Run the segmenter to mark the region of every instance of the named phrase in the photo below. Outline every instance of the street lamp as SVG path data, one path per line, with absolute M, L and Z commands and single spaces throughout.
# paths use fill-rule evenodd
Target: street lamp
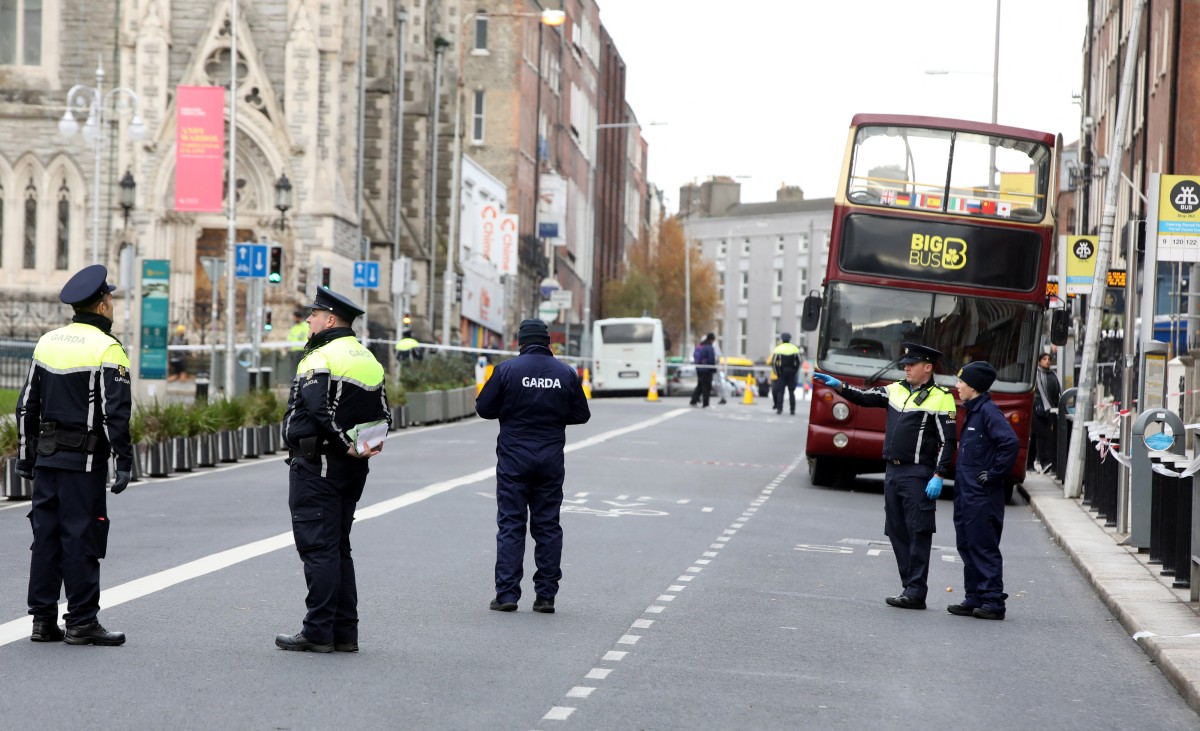
M 286 173 L 282 173 L 280 177 L 276 182 L 274 187 L 276 196 L 275 205 L 276 209 L 280 211 L 280 218 L 278 224 L 279 231 L 286 230 L 286 214 L 292 205 L 292 185 L 286 175 Z
M 451 205 L 449 228 L 447 260 L 443 275 L 443 307 L 441 320 L 442 344 L 449 344 L 450 312 L 452 302 L 455 250 L 458 244 L 456 239 L 462 192 L 461 187 L 462 148 L 461 141 L 461 113 L 464 84 L 465 43 L 463 37 L 467 22 L 478 18 L 505 17 L 516 18 L 537 17 L 543 26 L 558 27 L 566 22 L 566 12 L 561 10 L 545 9 L 536 13 L 471 13 L 463 17 L 457 38 L 459 45 L 459 60 L 457 70 L 457 88 L 455 96 L 454 131 L 452 162 Z M 537 62 L 538 74 L 538 93 L 541 88 L 541 54 L 539 49 Z M 430 310 L 432 314 L 433 293 L 430 286 Z M 431 285 L 434 278 L 431 270 Z M 535 169 L 535 182 L 537 173 Z
M 116 87 L 106 92 L 103 87 L 105 75 L 102 65 L 98 65 L 95 74 L 95 86 L 77 84 L 69 90 L 66 100 L 66 109 L 58 124 L 60 133 L 69 138 L 80 129 L 73 110 L 81 110 L 87 106 L 88 114 L 83 129 L 83 136 L 94 149 L 92 230 L 92 264 L 99 263 L 100 201 L 101 160 L 106 141 L 106 132 L 110 114 L 109 107 L 116 99 L 121 101 L 111 112 L 118 115 L 126 111 L 132 111 L 132 117 L 128 129 L 129 138 L 135 142 L 145 138 L 146 128 L 138 112 L 139 98 L 135 91 L 122 87 Z
M 123 210 L 124 222 L 124 228 L 128 230 L 128 221 L 129 215 L 135 204 L 136 190 L 136 183 L 131 172 L 128 168 L 126 172 L 119 182 L 120 191 L 119 200 L 120 206 Z

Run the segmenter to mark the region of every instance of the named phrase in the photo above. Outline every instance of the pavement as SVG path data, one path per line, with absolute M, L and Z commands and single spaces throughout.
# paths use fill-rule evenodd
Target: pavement
M 1046 475 L 1030 473 L 1020 490 L 1051 534 L 1131 637 L 1158 666 L 1193 710 L 1200 712 L 1200 605 L 1190 601 L 1190 590 L 1172 588 L 1173 577 L 1161 577 L 1159 567 L 1148 564 L 1149 554 L 1120 544 L 1128 536 L 1106 527 L 1077 499 L 1064 498 L 1061 484 Z

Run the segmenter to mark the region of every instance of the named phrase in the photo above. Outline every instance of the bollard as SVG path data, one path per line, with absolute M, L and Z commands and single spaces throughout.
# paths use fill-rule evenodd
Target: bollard
M 1176 482 L 1178 511 L 1176 523 L 1177 529 L 1175 543 L 1176 554 L 1174 564 L 1176 578 L 1172 587 L 1182 589 L 1191 587 L 1191 550 L 1192 534 L 1195 529 L 1192 519 L 1193 507 L 1193 476 L 1184 477 L 1182 473 Z M 1186 465 L 1178 464 L 1177 469 L 1182 471 Z
M 1063 391 L 1059 399 L 1056 426 L 1056 453 L 1054 462 L 1056 477 L 1060 483 L 1064 481 L 1066 472 L 1066 459 L 1068 455 L 1073 426 L 1077 389 L 1071 388 Z
M 1180 455 L 1184 453 L 1184 425 L 1178 416 L 1165 409 L 1149 409 L 1138 415 L 1132 426 L 1129 448 L 1131 467 L 1129 490 L 1130 494 L 1129 536 L 1128 544 L 1143 550 L 1150 548 L 1153 515 L 1152 470 L 1150 455 L 1162 451 Z M 1152 450 L 1146 442 L 1147 427 L 1155 423 L 1160 424 L 1164 431 L 1169 428 L 1174 437 L 1167 450 Z
M 1105 527 L 1116 527 L 1117 523 L 1118 493 L 1118 488 L 1120 464 L 1112 452 L 1120 450 L 1120 444 L 1117 438 L 1118 431 L 1110 427 L 1110 433 L 1106 447 L 1101 458 L 1101 501 L 1100 512 L 1105 519 Z
M 1154 565 L 1161 565 L 1163 550 L 1164 522 L 1163 500 L 1164 492 L 1163 484 L 1164 474 L 1159 461 L 1164 455 L 1160 454 L 1151 456 L 1152 468 L 1150 490 L 1150 531 L 1148 545 L 1149 556 L 1148 563 Z
M 198 373 L 195 382 L 195 399 L 197 403 L 207 402 L 209 395 L 209 379 L 207 373 Z
M 1160 576 L 1174 576 L 1176 556 L 1177 490 L 1177 471 L 1187 459 L 1168 454 L 1152 455 L 1154 478 L 1154 485 L 1152 489 L 1156 491 L 1157 511 L 1157 521 L 1152 524 L 1151 547 L 1151 562 L 1161 565 Z

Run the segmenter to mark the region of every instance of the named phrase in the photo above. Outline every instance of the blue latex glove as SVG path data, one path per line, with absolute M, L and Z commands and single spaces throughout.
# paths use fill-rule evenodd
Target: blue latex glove
M 934 475 L 927 484 L 925 491 L 927 498 L 934 500 L 938 498 L 941 492 L 943 484 L 943 480 L 940 476 Z
M 819 373 L 813 373 L 813 379 L 836 390 L 836 389 L 840 389 L 843 384 L 840 380 L 828 375 Z

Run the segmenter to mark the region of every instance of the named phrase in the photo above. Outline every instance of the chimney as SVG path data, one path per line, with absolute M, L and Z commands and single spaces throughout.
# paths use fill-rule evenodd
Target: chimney
M 790 186 L 782 183 L 781 186 L 777 191 L 776 196 L 776 202 L 799 201 L 804 200 L 804 194 L 802 188 L 798 186 Z

